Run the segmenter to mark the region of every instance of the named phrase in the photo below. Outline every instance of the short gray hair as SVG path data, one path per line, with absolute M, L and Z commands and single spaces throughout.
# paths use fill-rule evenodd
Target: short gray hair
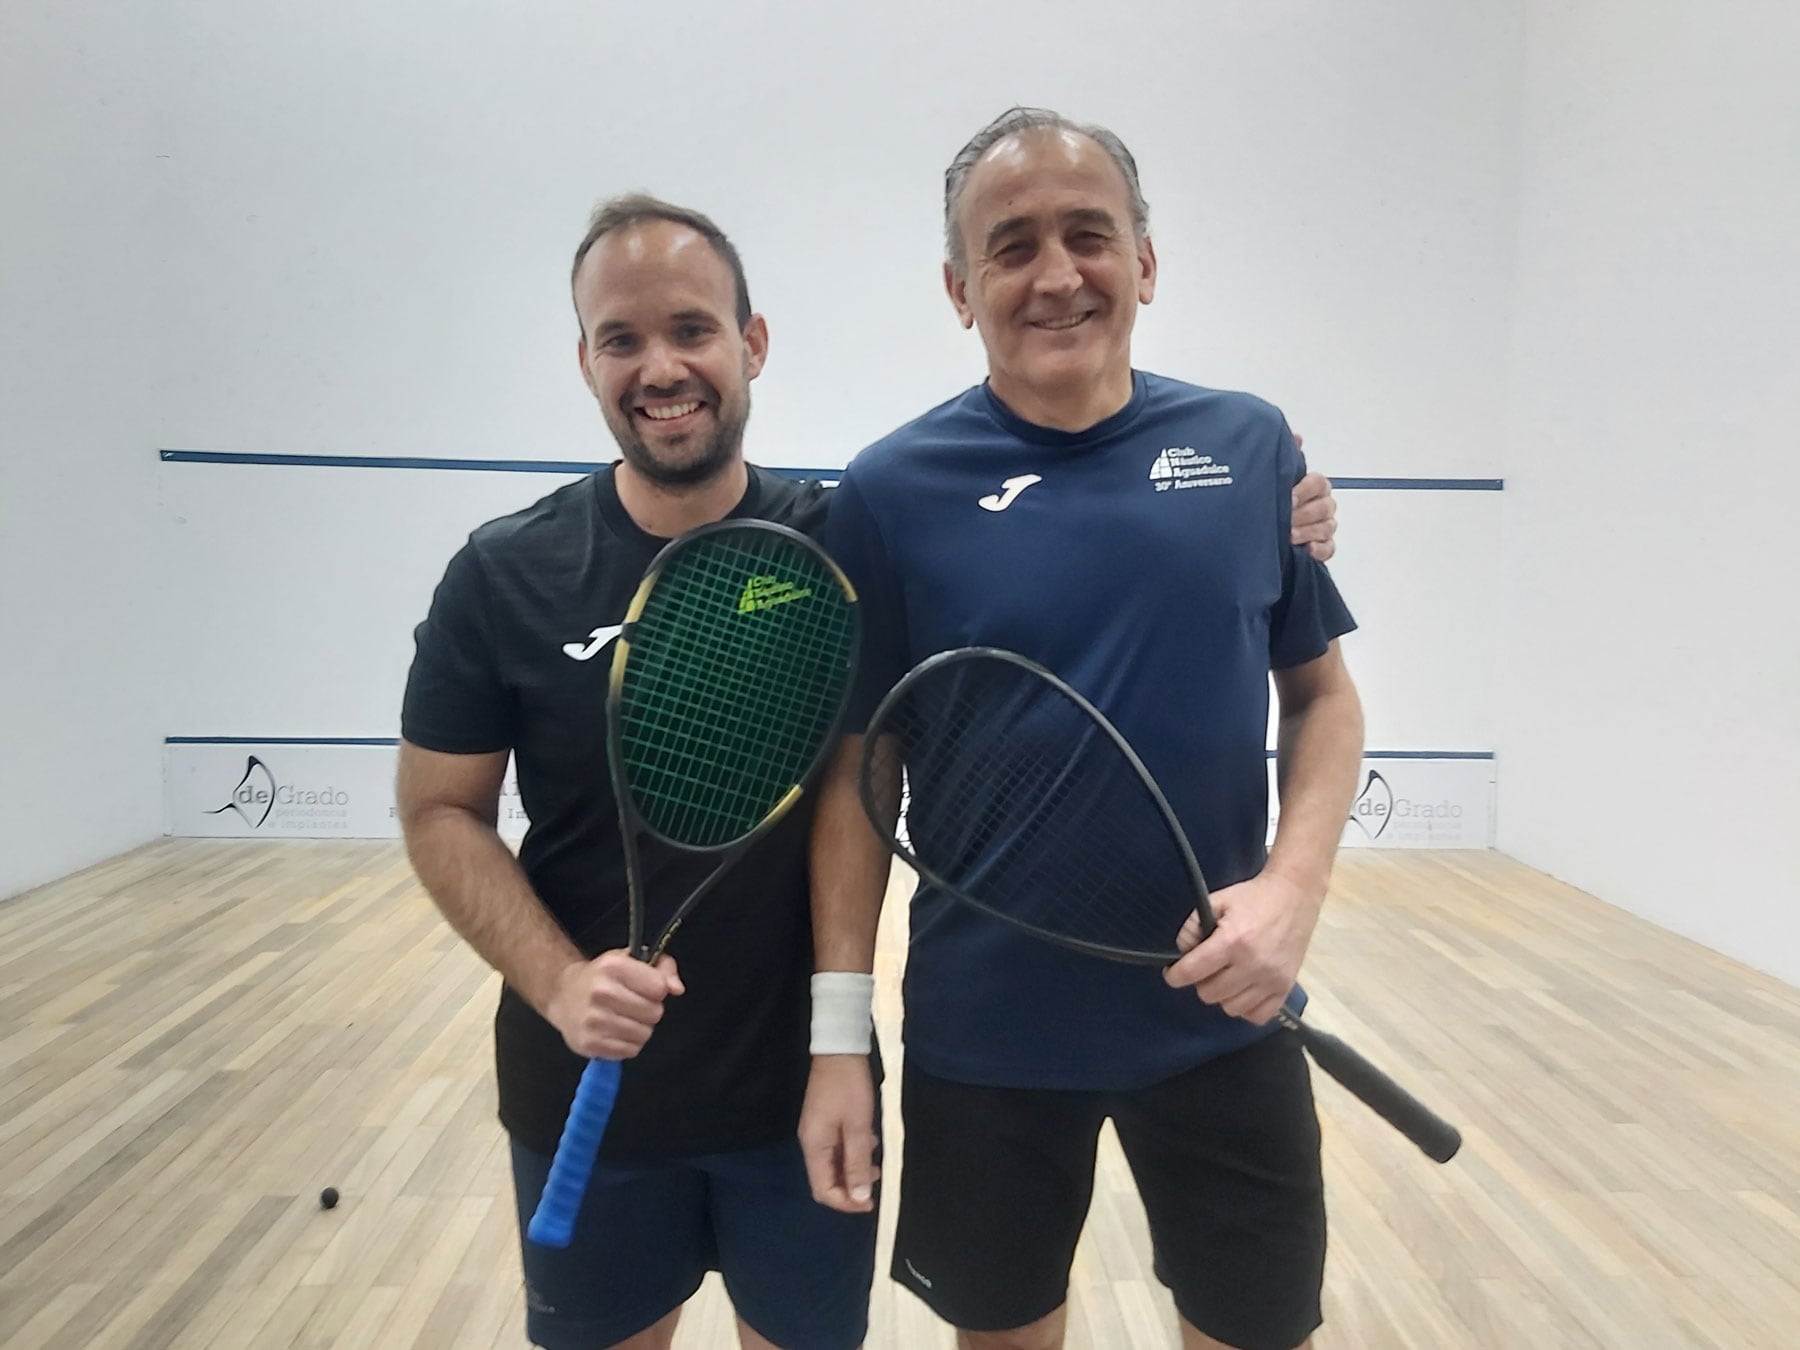
M 956 213 L 970 172 L 988 150 L 1004 139 L 1035 131 L 1062 131 L 1081 135 L 1099 144 L 1121 171 L 1128 189 L 1134 234 L 1141 240 L 1148 233 L 1148 207 L 1142 193 L 1135 159 L 1119 137 L 1105 127 L 1076 122 L 1050 109 L 1014 106 L 982 128 L 955 156 L 945 174 L 945 238 L 947 258 L 959 274 L 966 264 Z

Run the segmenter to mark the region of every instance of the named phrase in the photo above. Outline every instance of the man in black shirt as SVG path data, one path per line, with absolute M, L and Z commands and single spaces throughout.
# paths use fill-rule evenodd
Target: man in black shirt
M 767 349 L 765 321 L 751 312 L 736 250 L 706 217 L 645 198 L 622 198 L 597 212 L 572 272 L 584 377 L 621 449 L 623 459 L 515 514 L 479 527 L 451 561 L 418 636 L 404 707 L 398 795 L 407 846 L 421 879 L 453 925 L 506 978 L 495 1023 L 500 1116 L 511 1136 L 520 1216 L 533 1212 L 585 1057 L 629 1061 L 573 1245 L 563 1252 L 523 1243 L 531 1339 L 555 1350 L 667 1346 L 681 1306 L 709 1268 L 720 1268 L 739 1316 L 743 1344 L 846 1350 L 862 1340 L 873 1266 L 874 1218 L 836 1214 L 812 1202 L 794 1134 L 808 1067 L 810 945 L 805 858 L 811 810 L 797 810 L 740 862 L 687 920 L 670 956 L 649 967 L 627 955 L 624 862 L 605 756 L 603 711 L 612 640 L 651 557 L 669 538 L 722 517 L 762 517 L 814 533 L 823 519 L 823 490 L 745 464 L 740 450 L 750 391 Z M 531 826 L 516 861 L 493 827 L 509 751 Z M 646 879 L 657 893 L 682 894 L 704 874 L 674 863 Z

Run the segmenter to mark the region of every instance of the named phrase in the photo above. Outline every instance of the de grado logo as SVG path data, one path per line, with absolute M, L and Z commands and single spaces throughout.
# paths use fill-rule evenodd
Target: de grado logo
M 1463 836 L 1464 806 L 1446 796 L 1438 801 L 1423 800 L 1395 791 L 1387 778 L 1377 769 L 1369 768 L 1361 791 L 1352 805 L 1349 817 L 1372 843 L 1385 837 L 1388 844 L 1400 845 L 1436 842 L 1458 842 Z
M 269 766 L 257 756 L 249 755 L 241 777 L 224 804 L 206 813 L 217 816 L 232 811 L 253 831 L 270 823 L 336 829 L 346 829 L 350 793 L 330 786 L 316 789 L 280 783 Z

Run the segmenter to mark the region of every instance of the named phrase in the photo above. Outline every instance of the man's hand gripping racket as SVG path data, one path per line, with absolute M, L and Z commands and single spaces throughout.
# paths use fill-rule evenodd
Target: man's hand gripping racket
M 1197 925 L 1186 945 L 1210 935 L 1216 925 L 1206 883 L 1186 835 L 1161 791 L 1135 752 L 1097 708 L 1060 678 L 1019 655 L 993 648 L 967 648 L 935 655 L 910 671 L 878 707 L 865 733 L 858 785 L 866 814 L 889 848 L 935 888 L 1043 939 L 1107 959 L 1164 968 L 1181 957 L 1178 935 L 1190 910 Z M 1460 1133 L 1342 1041 L 1303 1022 L 1293 995 L 1275 1016 L 1325 1070 L 1439 1163 L 1448 1161 L 1461 1145 Z M 908 798 L 903 830 L 893 811 L 903 772 Z

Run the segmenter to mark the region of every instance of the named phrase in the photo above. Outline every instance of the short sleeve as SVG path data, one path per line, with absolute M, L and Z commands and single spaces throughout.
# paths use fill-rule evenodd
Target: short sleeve
M 402 710 L 402 733 L 406 740 L 426 749 L 447 753 L 478 754 L 512 748 L 517 728 L 517 700 L 499 674 L 497 646 L 489 619 L 488 584 L 480 558 L 471 542 L 454 555 L 435 593 L 427 617 L 415 630 L 415 655 L 407 681 Z
M 857 593 L 862 617 L 862 638 L 857 683 L 843 724 L 848 734 L 861 733 L 879 702 L 906 672 L 908 645 L 902 588 L 881 531 L 853 478 L 848 473 L 831 495 L 822 541 L 825 550 L 841 565 Z
M 1282 550 L 1282 592 L 1269 620 L 1270 669 L 1281 670 L 1303 665 L 1324 655 L 1333 640 L 1357 627 L 1326 566 L 1312 558 L 1305 547 L 1290 544 L 1292 515 L 1291 488 L 1306 474 L 1306 462 L 1283 419 L 1279 434 L 1277 483 L 1280 495 L 1277 513 L 1280 535 L 1277 546 Z

